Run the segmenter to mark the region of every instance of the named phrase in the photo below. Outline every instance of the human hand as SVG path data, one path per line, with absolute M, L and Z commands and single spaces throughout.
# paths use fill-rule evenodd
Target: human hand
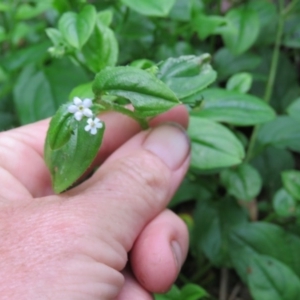
M 40 122 L 9 131 L 0 133 L 0 256 L 0 291 L 1 299 L 20 300 L 48 299 L 81 300 L 98 299 L 143 300 L 152 299 L 151 292 L 165 292 L 176 278 L 187 253 L 188 235 L 185 225 L 175 214 L 165 208 L 183 178 L 189 163 L 189 142 L 183 131 L 177 127 L 169 125 L 162 125 L 141 133 L 136 123 L 124 116 L 114 113 L 109 113 L 101 117 L 107 128 L 99 155 L 96 159 L 95 166 L 103 163 L 92 177 L 76 187 L 60 195 L 54 195 L 51 189 L 50 175 L 43 161 L 43 147 L 48 121 Z M 183 107 L 178 107 L 152 121 L 154 126 L 167 121 L 174 121 L 186 127 L 188 116 Z

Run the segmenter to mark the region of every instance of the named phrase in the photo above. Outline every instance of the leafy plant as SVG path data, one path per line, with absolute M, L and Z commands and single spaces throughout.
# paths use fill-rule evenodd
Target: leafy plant
M 97 1 L 77 0 L 17 1 L 3 0 L 0 5 L 0 131 L 46 118 L 52 117 L 45 146 L 45 160 L 52 176 L 54 190 L 59 193 L 77 184 L 92 169 L 93 161 L 101 145 L 106 125 L 97 117 L 101 112 L 112 110 L 128 115 L 145 128 L 153 117 L 181 103 L 187 106 L 190 112 L 190 122 L 188 133 L 192 142 L 192 159 L 188 174 L 169 206 L 182 217 L 189 227 L 191 237 L 189 256 L 176 284 L 167 294 L 154 296 L 159 300 L 226 299 L 273 299 L 295 300 L 300 292 L 300 264 L 298 252 L 300 247 L 300 183 L 299 162 L 300 142 L 299 95 L 300 1 L 242 0 L 237 1 L 187 0 L 115 0 Z

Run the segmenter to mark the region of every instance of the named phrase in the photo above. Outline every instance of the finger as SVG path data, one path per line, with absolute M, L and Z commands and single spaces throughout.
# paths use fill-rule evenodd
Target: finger
M 129 270 L 125 270 L 127 271 L 122 272 L 125 278 L 125 283 L 121 291 L 116 299 L 117 300 L 153 300 L 153 298 L 149 292 L 144 288 L 136 280 L 132 275 L 132 274 Z
M 48 195 L 53 193 L 51 186 L 51 180 L 49 172 L 43 160 L 43 151 L 46 133 L 49 125 L 49 119 L 48 119 L 5 132 L 0 133 L 0 167 L 13 176 L 15 180 L 14 185 L 21 187 L 16 189 L 15 196 L 12 195 L 12 198 L 19 198 L 19 191 L 23 191 L 24 195 L 28 196 L 39 197 Z M 106 129 L 102 146 L 95 163 L 99 164 L 103 161 L 116 149 L 141 129 L 135 121 L 128 117 L 114 112 L 102 114 L 101 118 L 106 124 Z M 181 122 L 183 126 L 187 124 L 188 115 L 185 108 L 182 106 L 164 114 L 163 116 L 150 122 L 154 125 L 160 122 L 173 120 Z
M 180 127 L 169 124 L 160 126 L 151 130 L 139 133 L 115 152 L 98 170 L 91 178 L 79 186 L 65 193 L 63 197 L 74 197 L 70 203 L 71 207 L 79 207 L 90 221 L 95 220 L 94 228 L 102 226 L 109 228 L 110 237 L 117 242 L 128 252 L 139 233 L 146 224 L 164 209 L 185 175 L 189 162 L 190 145 L 187 135 Z
M 169 210 L 165 210 L 148 224 L 144 229 L 134 244 L 130 257 L 131 267 L 135 276 L 142 286 L 149 291 L 157 293 L 164 293 L 169 289 L 176 279 L 187 254 L 189 237 L 187 228 L 184 222 L 175 214 Z

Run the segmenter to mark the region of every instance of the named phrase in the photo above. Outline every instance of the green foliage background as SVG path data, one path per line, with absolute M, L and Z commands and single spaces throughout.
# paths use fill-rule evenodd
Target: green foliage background
M 300 0 L 294 0 L 223 0 L 110 0 L 100 1 L 70 0 L 1 0 L 0 6 L 0 130 L 5 130 L 52 116 L 61 105 L 75 96 L 92 96 L 91 84 L 96 74 L 108 66 L 127 65 L 153 73 L 173 91 L 179 99 L 189 107 L 191 118 L 188 132 L 192 142 L 192 158 L 190 170 L 170 205 L 188 224 L 191 238 L 189 256 L 175 286 L 166 295 L 156 295 L 156 300 L 230 299 L 281 300 L 296 300 L 300 294 L 300 178 L 299 163 L 300 141 L 300 87 L 299 82 L 300 50 Z M 209 55 L 204 53 L 210 53 L 212 60 L 209 65 Z

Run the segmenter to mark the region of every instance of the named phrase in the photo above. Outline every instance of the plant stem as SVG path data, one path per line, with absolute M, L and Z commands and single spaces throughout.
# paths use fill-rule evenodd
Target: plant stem
M 221 278 L 220 291 L 219 300 L 227 300 L 228 294 L 228 288 L 229 272 L 227 268 L 222 268 L 221 271 Z
M 279 61 L 280 48 L 282 37 L 285 17 L 284 19 L 284 0 L 280 0 L 279 3 L 279 17 L 276 38 L 272 58 L 270 70 L 266 87 L 264 95 L 264 98 L 263 98 L 266 103 L 269 103 L 272 95 L 273 90 Z M 254 152 L 254 149 L 256 141 L 259 128 L 259 124 L 255 126 L 250 140 L 248 149 L 245 160 L 247 162 L 251 160 L 253 156 Z
M 291 1 L 283 11 L 283 14 L 285 18 L 292 10 L 293 10 L 295 6 L 298 2 L 300 0 L 295 0 Z
M 280 18 L 279 16 L 277 31 L 275 45 L 273 53 L 270 71 L 266 88 L 264 96 L 264 101 L 268 103 L 270 101 L 272 94 L 275 81 L 276 74 L 278 65 L 280 49 L 280 46 L 282 38 L 284 23 L 284 17 L 283 13 L 284 5 L 284 1 L 280 0 Z
M 134 112 L 121 106 L 114 103 L 110 101 L 107 101 L 103 99 L 99 99 L 98 97 L 97 102 L 100 104 L 104 106 L 107 110 L 120 112 L 121 113 L 130 117 L 136 121 L 138 122 L 142 129 L 148 129 L 149 127 L 148 123 L 145 119 L 137 117 Z

